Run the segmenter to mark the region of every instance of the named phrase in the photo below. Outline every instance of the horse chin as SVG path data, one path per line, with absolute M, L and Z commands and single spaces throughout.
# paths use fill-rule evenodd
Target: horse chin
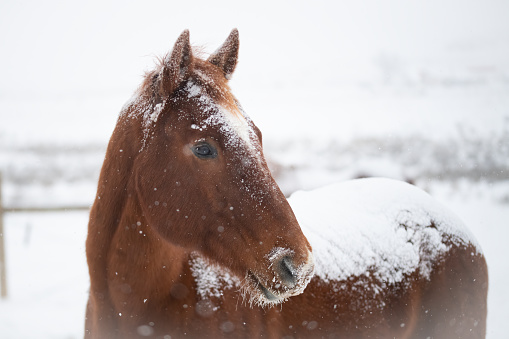
M 279 292 L 273 290 L 261 283 L 257 275 L 248 270 L 242 289 L 242 293 L 244 297 L 248 302 L 251 307 L 255 306 L 264 307 L 271 307 L 282 304 L 288 300 L 288 298 L 302 293 L 305 287 L 291 291 Z
M 247 301 L 251 307 L 255 306 L 264 307 L 270 307 L 278 305 L 286 301 L 288 298 L 283 296 L 279 293 L 270 290 L 260 282 L 260 280 L 257 275 L 250 271 L 248 271 L 242 287 L 242 293 L 245 301 Z

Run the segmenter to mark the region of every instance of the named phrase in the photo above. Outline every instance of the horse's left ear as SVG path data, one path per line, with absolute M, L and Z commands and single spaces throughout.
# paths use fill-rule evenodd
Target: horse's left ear
M 208 61 L 218 67 L 223 71 L 225 78 L 229 80 L 236 67 L 237 63 L 239 47 L 239 34 L 237 29 L 233 29 L 228 37 L 221 47 L 208 58 Z
M 163 62 L 163 66 L 160 73 L 160 95 L 164 97 L 174 92 L 182 82 L 188 78 L 192 72 L 193 60 L 192 49 L 190 45 L 189 35 L 189 31 L 185 30 L 179 37 L 176 42 L 171 53 L 166 56 Z

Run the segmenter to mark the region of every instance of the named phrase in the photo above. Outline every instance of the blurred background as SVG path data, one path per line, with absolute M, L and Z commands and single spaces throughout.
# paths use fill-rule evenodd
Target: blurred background
M 190 29 L 192 43 L 207 54 L 219 47 L 234 26 L 239 29 L 241 45 L 239 63 L 231 83 L 232 90 L 263 133 L 265 152 L 277 180 L 287 196 L 298 189 L 312 189 L 332 182 L 364 176 L 382 176 L 410 181 L 429 192 L 463 219 L 482 244 L 490 270 L 488 338 L 504 338 L 508 299 L 509 267 L 504 255 L 509 228 L 509 1 L 472 1 L 434 0 L 423 2 L 396 1 L 258 1 L 247 5 L 237 1 L 86 1 L 1 1 L 0 8 L 0 162 L 5 246 L 8 297 L 0 301 L 0 338 L 81 338 L 88 287 L 88 274 L 84 252 L 88 215 L 86 211 L 10 213 L 11 208 L 32 207 L 91 206 L 106 146 L 121 108 L 140 84 L 144 71 L 152 69 L 157 58 L 168 52 L 183 29 Z

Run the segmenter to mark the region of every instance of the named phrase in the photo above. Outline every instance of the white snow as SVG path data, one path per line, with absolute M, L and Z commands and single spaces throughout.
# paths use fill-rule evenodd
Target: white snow
M 158 103 L 154 108 L 154 110 L 150 117 L 150 121 L 154 122 L 153 123 L 157 122 L 158 118 L 160 114 L 163 109 L 164 105 L 162 103 Z
M 113 1 L 61 2 L 50 1 L 29 3 L 4 0 L 0 6 L 0 168 L 3 175 L 3 201 L 6 206 L 91 205 L 106 146 L 122 106 L 141 82 L 141 73 L 154 67 L 154 57 L 166 54 L 184 28 L 190 28 L 192 45 L 203 45 L 206 52 L 219 47 L 233 27 L 240 29 L 240 61 L 229 85 L 264 135 L 264 151 L 284 192 L 314 188 L 362 175 L 380 175 L 413 180 L 461 218 L 478 239 L 487 258 L 490 277 L 488 325 L 488 339 L 505 338 L 509 295 L 509 263 L 504 255 L 509 237 L 509 179 L 509 80 L 509 2 L 496 0 L 474 1 L 431 0 L 419 3 L 399 0 L 378 1 L 304 2 L 287 3 L 260 0 L 258 6 L 245 7 L 225 1 L 170 2 L 166 1 L 130 2 Z M 82 213 L 10 214 L 4 216 L 9 298 L 0 302 L 0 338 L 62 338 L 82 338 L 89 276 L 83 252 L 88 214 Z M 154 13 L 180 13 L 163 22 L 155 17 Z
M 225 289 L 238 288 L 240 287 L 240 279 L 232 274 L 225 268 L 211 262 L 199 254 L 194 252 L 191 262 L 190 261 L 192 275 L 195 279 L 197 286 L 197 294 L 203 299 L 222 296 Z
M 252 140 L 255 134 L 254 132 L 247 122 L 245 118 L 238 109 L 236 112 L 231 112 L 222 106 L 220 110 L 223 118 L 227 121 L 226 125 L 233 130 L 235 135 L 240 138 L 249 149 L 253 149 Z
M 6 237 L 6 251 L 9 299 L 0 301 L 0 333 L 2 338 L 34 338 L 34 333 L 41 338 L 82 338 L 86 303 L 88 296 L 89 281 L 85 255 L 85 241 L 88 218 L 88 212 L 68 212 L 66 213 L 41 213 L 13 215 L 8 213 L 5 218 L 4 233 Z
M 380 283 L 388 283 L 393 284 L 401 281 L 406 276 L 418 269 L 420 274 L 428 279 L 433 261 L 450 248 L 444 242 L 444 235 L 450 235 L 453 243 L 460 246 L 470 242 L 481 249 L 473 236 L 457 217 L 423 191 L 407 183 L 389 179 L 372 178 L 355 180 L 331 185 L 308 192 L 300 191 L 293 194 L 289 200 L 304 233 L 312 245 L 316 263 L 315 273 L 324 280 L 344 280 L 351 276 L 374 274 Z

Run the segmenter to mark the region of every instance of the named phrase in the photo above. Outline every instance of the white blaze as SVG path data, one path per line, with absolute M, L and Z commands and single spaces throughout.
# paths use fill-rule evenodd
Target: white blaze
M 236 135 L 248 145 L 250 146 L 252 142 L 251 139 L 251 135 L 253 132 L 245 118 L 240 112 L 232 112 L 222 106 L 220 110 L 225 120 L 225 122 Z

